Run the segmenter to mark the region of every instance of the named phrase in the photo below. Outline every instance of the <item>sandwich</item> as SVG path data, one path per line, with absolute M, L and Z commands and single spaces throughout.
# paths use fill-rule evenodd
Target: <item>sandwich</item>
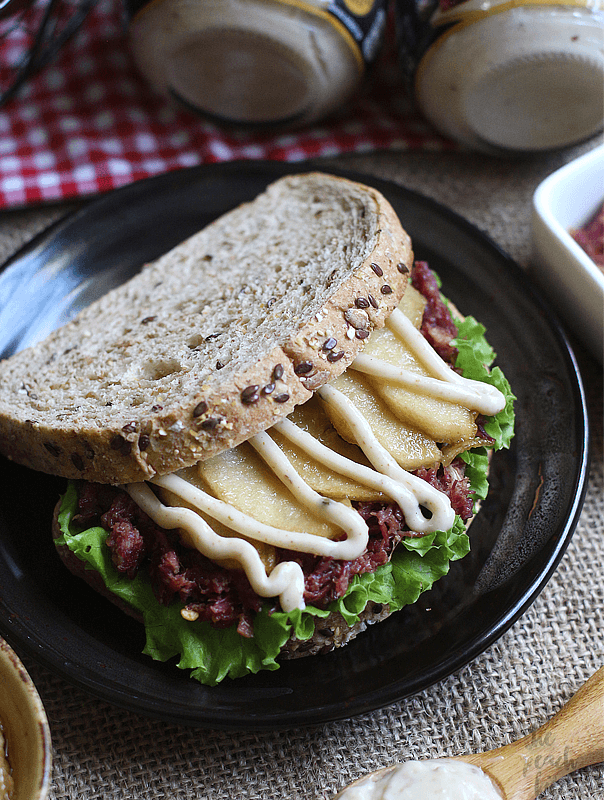
M 410 239 L 388 201 L 373 187 L 318 172 L 281 177 L 252 201 L 231 210 L 95 302 L 41 342 L 0 363 L 0 453 L 22 465 L 68 479 L 52 523 L 56 549 L 65 566 L 146 626 L 145 653 L 159 661 L 171 660 L 205 685 L 279 667 L 284 659 L 323 654 L 348 643 L 363 630 L 413 602 L 469 550 L 468 527 L 488 489 L 489 453 L 509 445 L 513 432 L 513 395 L 477 320 L 463 317 L 441 294 L 438 278 L 425 262 L 414 260 Z

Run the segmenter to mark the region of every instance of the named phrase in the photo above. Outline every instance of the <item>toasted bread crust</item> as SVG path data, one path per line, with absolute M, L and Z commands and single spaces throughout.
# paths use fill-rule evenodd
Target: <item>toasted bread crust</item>
M 373 188 L 319 173 L 282 178 L 266 190 L 275 194 L 275 205 L 307 191 L 311 210 L 322 187 L 328 199 L 338 196 L 355 207 L 356 218 L 370 240 L 369 250 L 360 262 L 338 267 L 338 281 L 332 291 L 328 274 L 322 274 L 320 284 L 308 287 L 323 299 L 312 315 L 297 320 L 295 307 L 280 314 L 279 324 L 288 319 L 287 333 L 277 342 L 261 337 L 238 322 L 237 334 L 248 349 L 255 345 L 250 357 L 216 375 L 208 372 L 208 363 L 218 366 L 218 346 L 212 351 L 208 336 L 202 339 L 203 355 L 193 364 L 195 329 L 187 328 L 189 348 L 152 366 L 157 371 L 149 378 L 140 359 L 122 377 L 101 379 L 107 364 L 122 361 L 143 336 L 162 339 L 166 321 L 156 320 L 149 305 L 156 283 L 176 281 L 184 262 L 195 271 L 197 285 L 204 280 L 204 254 L 214 240 L 228 241 L 228 228 L 255 213 L 256 201 L 230 212 L 88 308 L 48 339 L 0 364 L 0 453 L 37 471 L 106 483 L 128 483 L 172 472 L 234 446 L 274 424 L 310 397 L 313 391 L 345 370 L 362 347 L 367 333 L 383 324 L 404 293 L 413 257 L 410 241 L 389 203 Z M 113 338 L 104 340 L 105 353 L 93 354 L 85 338 L 95 340 L 117 305 L 124 308 L 124 322 Z M 124 396 L 132 386 L 132 402 L 113 403 L 109 398 L 112 386 Z M 160 390 L 156 404 L 150 398 L 162 386 L 172 393 L 170 401 L 163 404 Z M 245 271 L 236 278 L 212 275 L 217 286 L 245 278 Z M 282 266 L 291 278 L 299 266 L 292 261 Z M 228 285 L 229 299 L 248 289 L 244 282 L 239 290 Z M 318 212 L 313 210 L 301 224 L 311 226 Z M 371 209 L 371 229 L 368 234 L 364 209 Z M 207 306 L 198 309 L 198 317 L 215 312 Z M 278 237 L 269 247 L 272 259 L 278 246 Z M 182 305 L 191 301 L 184 287 Z M 173 388 L 182 377 L 182 393 Z

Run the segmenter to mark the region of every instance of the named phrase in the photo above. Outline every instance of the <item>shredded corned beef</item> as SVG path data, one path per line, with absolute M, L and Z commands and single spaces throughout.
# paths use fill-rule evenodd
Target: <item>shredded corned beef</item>
M 404 537 L 416 537 L 421 535 L 406 529 L 404 517 L 399 507 L 395 503 L 354 502 L 353 505 L 367 523 L 369 531 L 368 549 L 356 559 L 351 561 L 339 561 L 332 558 L 279 550 L 279 560 L 291 560 L 301 564 L 305 577 L 305 602 L 323 608 L 336 599 L 344 595 L 354 575 L 373 572 L 380 566 L 388 562 L 395 548 Z M 465 463 L 457 458 L 449 467 L 427 470 L 417 470 L 415 474 L 449 496 L 453 508 L 465 522 L 471 517 L 473 505 L 468 479 L 464 477 Z
M 604 204 L 603 202 L 589 221 L 579 229 L 572 229 L 570 232 L 575 240 L 592 260 L 600 269 L 604 270 Z
M 461 518 L 465 522 L 469 520 L 473 511 L 473 499 L 469 487 L 469 481 L 465 476 L 465 462 L 458 457 L 447 468 L 441 467 L 428 469 L 420 468 L 414 474 L 426 481 L 431 485 L 448 496 L 454 510 Z
M 422 319 L 421 332 L 444 361 L 451 365 L 455 363 L 458 352 L 451 342 L 456 336 L 458 332 L 448 308 L 441 298 L 440 290 L 435 276 L 425 261 L 416 261 L 411 272 L 411 285 L 427 299 L 427 305 Z
M 243 571 L 226 569 L 215 564 L 196 550 L 182 546 L 177 532 L 161 529 L 142 511 L 122 489 L 98 484 L 81 483 L 78 512 L 74 522 L 83 529 L 100 523 L 108 532 L 106 543 L 117 571 L 133 578 L 142 566 L 147 570 L 155 595 L 160 603 L 167 605 L 176 597 L 183 603 L 190 618 L 204 620 L 219 628 L 235 625 L 242 636 L 253 637 L 253 617 L 261 608 L 262 600 L 253 590 Z M 354 506 L 369 526 L 369 541 L 365 552 L 351 562 L 277 549 L 277 561 L 292 560 L 300 564 L 305 576 L 305 602 L 322 608 L 345 594 L 354 575 L 373 572 L 381 565 L 387 563 L 402 538 L 421 535 L 407 530 L 402 512 L 395 503 L 355 502 Z M 457 329 L 446 306 L 442 301 L 436 280 L 426 262 L 415 262 L 411 279 L 412 284 L 428 301 L 421 328 L 422 333 L 447 363 L 453 364 L 458 353 L 450 342 L 457 334 Z M 417 470 L 415 474 L 448 495 L 455 512 L 465 521 L 471 517 L 473 503 L 468 480 L 464 475 L 465 463 L 458 457 L 450 466 Z M 480 425 L 486 442 L 489 438 Z
M 345 594 L 354 575 L 374 571 L 380 566 L 388 562 L 396 546 L 405 535 L 403 531 L 404 521 L 401 511 L 395 504 L 385 504 L 365 502 L 353 504 L 367 523 L 369 530 L 369 540 L 366 550 L 356 559 L 349 561 L 340 561 L 333 558 L 282 550 L 278 550 L 278 561 L 294 561 L 301 565 L 305 578 L 304 602 L 324 609 L 329 603 Z
M 168 531 L 156 525 L 124 491 L 114 487 L 84 482 L 80 487 L 78 511 L 73 523 L 82 528 L 99 524 L 109 531 L 106 541 L 117 571 L 131 578 L 135 577 L 140 567 L 144 566 L 148 572 L 154 593 L 160 603 L 167 605 L 176 597 L 199 619 L 208 621 L 218 629 L 236 624 L 240 635 L 252 636 L 252 617 L 261 607 L 261 600 L 252 589 L 243 572 L 225 569 L 215 564 L 196 550 L 184 547 L 175 531 Z
M 141 567 L 146 567 L 155 596 L 161 604 L 168 605 L 176 596 L 196 618 L 207 621 L 217 628 L 229 627 L 236 623 L 238 632 L 244 636 L 253 636 L 253 615 L 260 610 L 262 600 L 253 590 L 243 571 L 221 568 L 196 550 L 182 545 L 176 531 L 168 531 L 156 525 L 121 489 L 85 482 L 80 492 L 79 513 L 73 520 L 81 528 L 100 523 L 108 532 L 106 543 L 117 571 L 133 579 Z M 403 514 L 394 503 L 356 502 L 354 506 L 369 526 L 369 539 L 367 548 L 358 558 L 348 561 L 277 549 L 277 561 L 295 561 L 301 565 L 305 578 L 305 602 L 324 609 L 332 601 L 344 595 L 354 575 L 372 572 L 387 562 L 402 538 L 419 535 L 406 529 Z M 454 509 L 465 520 L 471 515 L 472 501 L 467 479 L 463 476 L 464 461 L 457 459 L 448 468 L 418 470 L 416 474 L 449 496 Z

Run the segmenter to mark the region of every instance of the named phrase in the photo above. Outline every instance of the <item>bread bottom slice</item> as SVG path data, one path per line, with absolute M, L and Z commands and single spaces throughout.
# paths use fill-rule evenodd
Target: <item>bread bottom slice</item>
M 364 610 L 359 615 L 359 619 L 354 625 L 350 626 L 339 612 L 332 612 L 325 618 L 316 618 L 314 634 L 308 640 L 300 640 L 293 637 L 285 643 L 280 655 L 280 659 L 287 660 L 328 653 L 347 644 L 371 625 L 385 620 L 392 612 L 387 604 L 379 604 L 370 602 Z

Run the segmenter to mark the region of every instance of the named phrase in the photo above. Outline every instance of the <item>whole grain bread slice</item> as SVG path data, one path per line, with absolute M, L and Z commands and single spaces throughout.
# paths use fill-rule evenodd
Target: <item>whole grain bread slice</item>
M 403 295 L 413 258 L 410 241 L 390 204 L 376 189 L 338 177 L 316 172 L 287 176 L 272 184 L 254 200 L 232 210 L 142 270 L 133 279 L 104 296 L 42 342 L 0 363 L 0 452 L 18 462 L 43 472 L 107 483 L 125 483 L 169 473 L 234 446 L 275 423 L 350 364 L 373 328 L 382 326 Z

